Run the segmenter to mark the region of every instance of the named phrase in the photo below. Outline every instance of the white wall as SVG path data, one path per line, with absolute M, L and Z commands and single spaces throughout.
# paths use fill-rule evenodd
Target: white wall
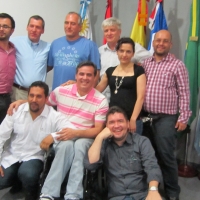
M 189 20 L 190 7 L 192 0 L 164 0 L 164 10 L 169 30 L 172 34 L 173 38 L 173 44 L 172 53 L 176 55 L 179 59 L 183 60 L 184 56 L 185 46 L 188 34 L 189 23 L 190 19 Z M 133 23 L 135 18 L 138 5 L 138 0 L 113 0 L 113 16 L 119 18 L 122 23 L 122 36 L 130 36 L 131 31 Z M 106 4 L 106 0 L 94 0 L 91 4 L 90 11 L 92 17 L 91 20 L 93 25 L 94 37 L 98 45 L 102 45 L 102 38 L 101 23 L 104 18 Z M 155 0 L 150 0 L 149 7 L 149 15 L 154 5 Z M 149 31 L 147 28 L 147 38 L 149 35 Z
M 70 11 L 74 11 L 79 12 L 80 4 L 79 6 L 80 2 L 79 0 L 0 0 L 0 13 L 4 12 L 10 14 L 14 19 L 16 23 L 16 27 L 13 36 L 21 35 L 25 35 L 27 34 L 26 29 L 27 23 L 30 16 L 35 15 L 39 15 L 44 18 L 45 22 L 45 31 L 41 38 L 42 39 L 46 41 L 50 42 L 56 38 L 57 38 L 64 35 L 64 21 L 66 14 Z M 47 80 L 48 85 L 51 87 L 52 83 L 52 77 L 53 73 L 52 71 L 48 73 Z
M 64 35 L 63 24 L 65 16 L 69 11 L 79 11 L 80 5 L 80 0 L 0 0 L 0 12 L 6 12 L 12 16 L 13 16 L 16 22 L 16 27 L 14 35 L 22 35 L 26 34 L 26 27 L 28 19 L 31 15 L 39 14 L 43 17 L 46 23 L 45 29 L 45 33 L 42 35 L 42 39 L 50 42 L 56 38 Z M 177 57 L 183 60 L 184 56 L 185 46 L 187 38 L 189 25 L 189 17 L 190 7 L 192 0 L 182 1 L 184 0 L 164 0 L 164 9 L 166 16 L 169 29 L 173 36 L 173 44 L 172 53 Z M 122 24 L 122 36 L 130 36 L 131 31 L 133 22 L 135 18 L 137 8 L 138 0 L 113 0 L 113 15 L 121 20 Z M 93 0 L 90 6 L 90 13 L 92 25 L 94 40 L 100 46 L 102 43 L 102 37 L 101 24 L 104 18 L 105 11 L 106 5 L 107 0 Z M 50 72 L 47 77 L 47 83 L 51 86 L 52 72 Z M 149 7 L 149 14 L 153 7 L 155 0 L 150 0 Z M 149 30 L 146 34 L 149 35 Z

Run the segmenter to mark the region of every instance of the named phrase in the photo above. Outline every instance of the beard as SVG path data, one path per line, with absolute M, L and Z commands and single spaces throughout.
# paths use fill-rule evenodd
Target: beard
M 0 41 L 8 41 L 9 40 L 9 36 L 8 36 L 4 34 L 5 35 L 1 34 L 0 35 Z
M 30 103 L 29 106 L 30 111 L 33 112 L 38 112 L 39 110 L 39 105 L 36 103 Z

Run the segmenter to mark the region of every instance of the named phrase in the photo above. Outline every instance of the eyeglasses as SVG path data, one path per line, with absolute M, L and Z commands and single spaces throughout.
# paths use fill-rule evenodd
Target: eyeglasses
M 0 25 L 0 28 L 5 29 L 6 29 L 13 28 L 6 25 Z

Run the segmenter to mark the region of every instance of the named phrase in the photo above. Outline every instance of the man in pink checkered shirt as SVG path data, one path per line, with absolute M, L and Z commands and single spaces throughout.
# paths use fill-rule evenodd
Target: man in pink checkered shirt
M 155 34 L 153 44 L 154 52 L 153 56 L 145 60 L 143 65 L 147 79 L 146 94 L 144 105 L 144 110 L 148 112 L 154 119 L 152 123 L 152 128 L 153 132 L 152 141 L 155 146 L 156 152 L 161 162 L 161 169 L 162 171 L 166 195 L 169 200 L 178 200 L 179 198 L 180 188 L 178 184 L 178 171 L 176 159 L 174 153 L 175 148 L 177 131 L 181 131 L 185 129 L 191 113 L 189 106 L 189 101 L 190 95 L 188 73 L 186 68 L 183 62 L 177 59 L 172 55 L 169 52 L 172 46 L 172 37 L 169 31 L 165 30 L 161 30 Z

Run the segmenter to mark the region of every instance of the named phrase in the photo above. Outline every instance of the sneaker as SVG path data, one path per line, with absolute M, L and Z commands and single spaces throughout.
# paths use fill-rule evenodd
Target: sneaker
M 44 194 L 41 194 L 39 200 L 54 200 L 54 198 L 52 196 Z
M 80 200 L 80 199 L 76 197 L 72 197 L 72 198 L 65 199 L 68 200 Z
M 69 199 L 66 200 L 79 200 L 81 199 L 73 198 L 71 198 Z

